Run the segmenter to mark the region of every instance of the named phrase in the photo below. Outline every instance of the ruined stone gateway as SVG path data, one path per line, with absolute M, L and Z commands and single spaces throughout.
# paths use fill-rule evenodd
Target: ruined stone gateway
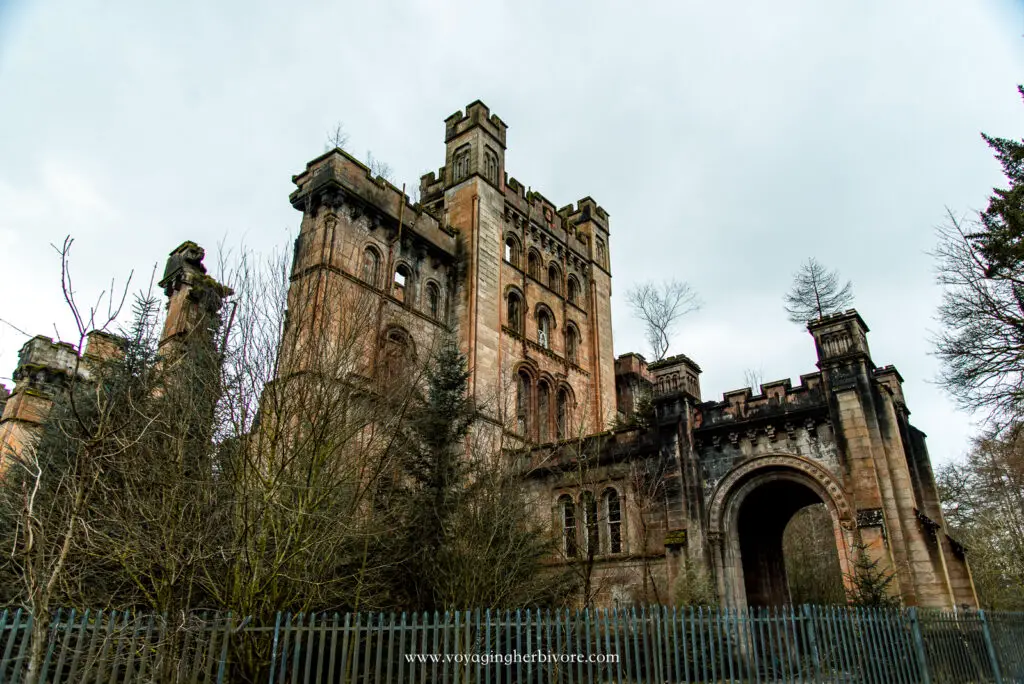
M 703 401 L 697 363 L 681 355 L 648 365 L 638 353 L 613 356 L 609 214 L 590 197 L 560 208 L 505 173 L 506 124 L 478 100 L 445 120 L 445 162 L 438 172 L 421 177 L 418 203 L 339 148 L 317 157 L 296 177 L 290 203 L 302 216 L 292 267 L 289 313 L 310 301 L 336 311 L 342 292 L 357 292 L 377 302 L 374 327 L 382 354 L 374 352 L 371 372 L 378 374 L 396 353 L 424 358 L 442 336 L 455 334 L 470 364 L 472 396 L 489 411 L 483 429 L 499 431 L 510 451 L 561 549 L 554 562 L 585 569 L 587 587 L 598 605 L 655 597 L 668 601 L 682 568 L 697 568 L 710 579 L 722 604 L 735 607 L 787 603 L 789 592 L 782 555 L 782 533 L 794 513 L 811 504 L 825 504 L 830 515 L 841 570 L 852 571 L 854 546 L 860 544 L 896 574 L 895 586 L 905 604 L 946 608 L 977 603 L 963 549 L 947 535 L 923 434 L 909 423 L 900 374 L 891 366 L 876 367 L 869 352 L 866 323 L 852 310 L 809 323 L 819 370 L 803 375 L 795 388 L 788 379 L 726 393 L 722 401 Z M 41 421 L 75 350 L 37 336 L 22 349 L 16 384 L 3 410 L 0 435 L 14 449 L 30 427 Z M 169 339 L 187 325 L 189 280 L 205 276 L 199 247 L 188 242 L 171 254 L 180 276 L 165 279 L 171 309 Z

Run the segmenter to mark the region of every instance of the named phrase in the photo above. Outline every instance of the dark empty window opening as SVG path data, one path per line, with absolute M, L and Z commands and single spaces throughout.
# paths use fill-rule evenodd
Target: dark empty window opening
M 541 261 L 540 256 L 535 250 L 530 250 L 528 257 L 528 272 L 531 277 L 540 280 L 541 276 Z
M 567 298 L 570 303 L 574 304 L 578 304 L 579 296 L 579 283 L 574 277 L 570 276 L 568 280 L 567 293 Z
M 600 538 L 598 522 L 598 514 L 597 503 L 593 495 L 589 492 L 584 492 L 581 496 L 581 505 L 583 509 L 584 517 L 584 524 L 586 531 L 587 552 L 589 557 L 597 556 L 600 552 Z
M 375 287 L 379 287 L 380 256 L 375 249 L 371 247 L 367 247 L 364 252 L 362 267 L 362 279 L 368 283 Z
M 519 334 L 522 334 L 522 303 L 518 294 L 511 292 L 507 298 L 507 326 Z
M 562 289 L 561 284 L 561 274 L 560 270 L 556 264 L 551 264 L 548 270 L 548 286 L 553 291 L 560 294 Z
M 530 376 L 524 371 L 520 371 L 517 376 L 517 432 L 521 435 L 526 436 L 529 428 L 530 392 L 531 382 Z
M 439 288 L 434 283 L 429 283 L 427 288 L 428 312 L 432 318 L 437 319 L 440 317 L 441 310 L 440 301 L 440 295 Z
M 546 382 L 540 382 L 538 386 L 538 409 L 537 413 L 538 429 L 538 438 L 541 443 L 550 441 L 550 388 Z
M 569 396 L 565 389 L 558 390 L 556 405 L 556 434 L 558 439 L 565 439 L 569 428 L 568 422 L 569 418 Z

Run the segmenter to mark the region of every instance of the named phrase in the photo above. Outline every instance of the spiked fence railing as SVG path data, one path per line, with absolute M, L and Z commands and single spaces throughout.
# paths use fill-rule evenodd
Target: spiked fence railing
M 236 682 L 307 684 L 326 682 L 538 683 L 543 682 L 811 682 L 936 684 L 972 682 L 1024 682 L 1024 613 L 946 612 L 807 606 L 770 609 L 727 610 L 654 607 L 623 610 L 559 611 L 483 611 L 424 614 L 278 614 L 274 624 L 258 625 L 247 619 L 199 614 L 172 622 L 165 616 L 110 612 L 57 611 L 49 620 L 48 637 L 38 669 L 40 684 L 83 682 L 158 682 L 198 684 Z M 20 609 L 0 612 L 0 684 L 21 684 L 27 675 L 33 617 Z

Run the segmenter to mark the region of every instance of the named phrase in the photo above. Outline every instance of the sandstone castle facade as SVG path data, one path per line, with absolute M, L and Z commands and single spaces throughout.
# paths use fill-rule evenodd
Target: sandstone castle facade
M 610 215 L 590 197 L 560 208 L 505 172 L 506 124 L 478 101 L 445 120 L 445 160 L 438 172 L 421 177 L 418 203 L 339 148 L 322 154 L 295 177 L 290 203 L 302 216 L 292 264 L 289 310 L 338 311 L 352 292 L 375 303 L 366 321 L 378 341 L 366 373 L 383 374 L 395 358 L 426 358 L 440 339 L 454 335 L 469 362 L 472 396 L 487 410 L 486 423 L 504 436 L 561 549 L 552 561 L 579 569 L 589 598 L 602 605 L 639 600 L 672 601 L 673 587 L 695 569 L 712 584 L 720 602 L 730 606 L 778 604 L 789 600 L 781 536 L 791 517 L 804 506 L 824 503 L 830 514 L 841 570 L 850 573 L 859 544 L 896 574 L 895 587 L 907 605 L 946 607 L 977 604 L 963 548 L 947 535 L 923 434 L 911 425 L 898 371 L 872 363 L 864 320 L 853 310 L 809 323 L 818 369 L 803 375 L 795 388 L 787 379 L 727 393 L 721 400 L 706 401 L 700 393 L 700 366 L 682 354 L 650 365 L 639 354 L 612 354 Z M 46 416 L 50 399 L 75 359 L 74 349 L 38 336 L 24 346 L 0 424 L 5 446 L 16 449 Z M 199 247 L 188 243 L 174 251 L 164 284 L 171 303 L 166 339 L 187 327 L 188 289 L 206 276 Z

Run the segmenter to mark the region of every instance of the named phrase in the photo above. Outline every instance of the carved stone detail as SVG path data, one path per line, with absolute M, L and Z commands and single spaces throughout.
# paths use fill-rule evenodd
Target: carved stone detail
M 881 508 L 872 508 L 868 509 L 862 509 L 858 510 L 856 520 L 858 528 L 871 527 L 880 527 L 884 526 L 884 516 Z
M 824 353 L 825 357 L 833 357 L 840 356 L 849 352 L 853 345 L 852 340 L 847 332 L 843 331 L 826 334 L 821 337 L 821 346 Z
M 747 460 L 735 468 L 722 478 L 715 489 L 709 510 L 709 529 L 721 531 L 725 506 L 733 490 L 750 475 L 756 471 L 768 468 L 784 467 L 803 474 L 810 478 L 825 491 L 836 508 L 840 522 L 853 520 L 852 509 L 842 488 L 828 471 L 816 463 L 800 457 L 780 454 L 763 456 Z

